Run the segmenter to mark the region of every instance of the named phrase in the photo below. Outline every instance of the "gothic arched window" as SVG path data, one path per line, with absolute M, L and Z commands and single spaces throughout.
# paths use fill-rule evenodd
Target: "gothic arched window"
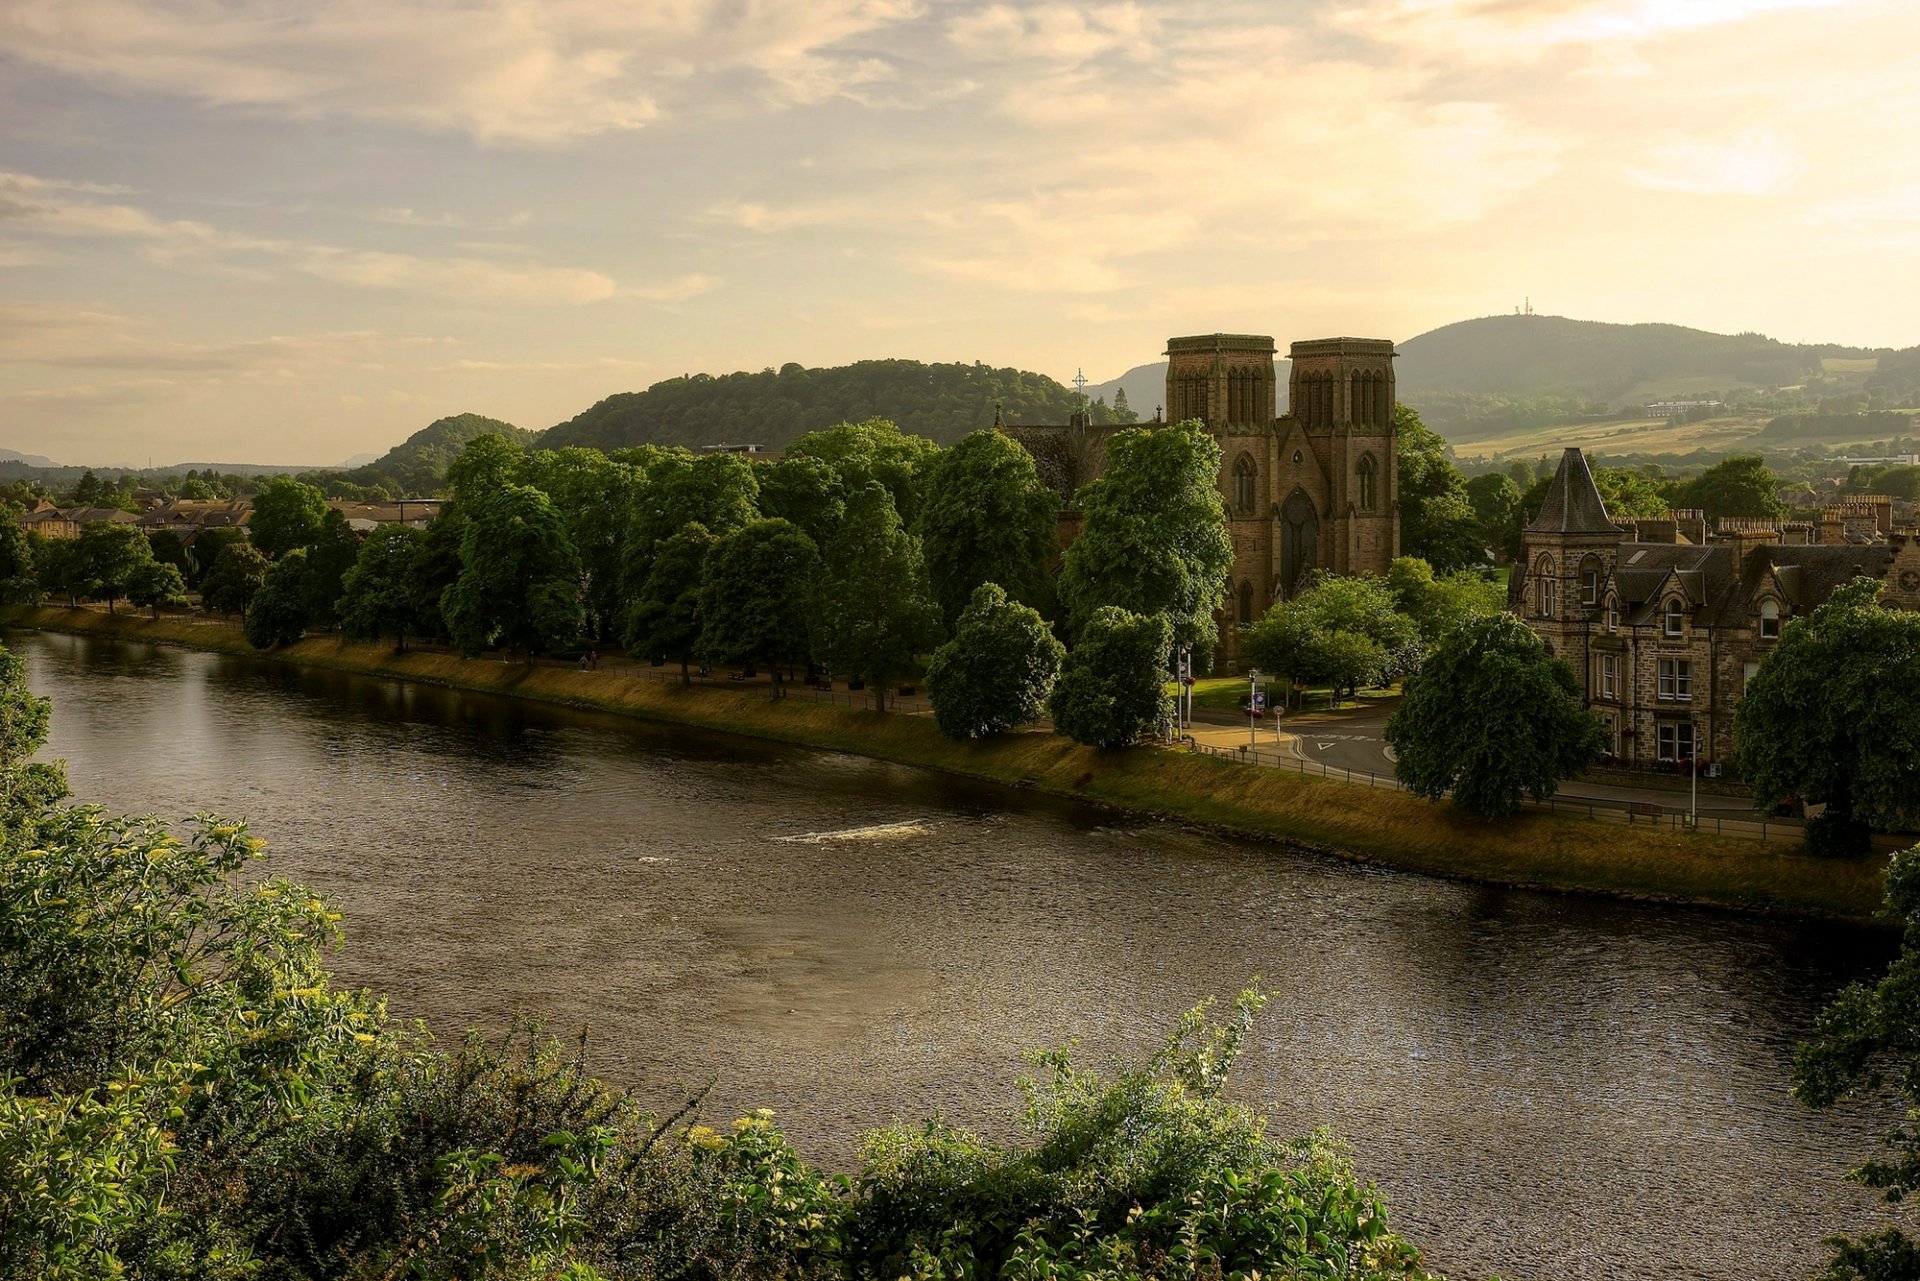
M 1377 510 L 1377 488 L 1378 472 L 1377 465 L 1371 454 L 1366 454 L 1361 458 L 1356 469 L 1358 499 L 1357 506 L 1360 511 L 1371 512 Z
M 1257 472 L 1249 456 L 1243 455 L 1236 462 L 1233 469 L 1233 498 L 1236 511 L 1243 515 L 1253 515 L 1257 505 L 1256 491 Z
M 1537 593 L 1536 606 L 1540 617 L 1553 618 L 1556 614 L 1556 593 L 1555 566 L 1551 557 L 1543 555 L 1537 559 L 1533 567 Z
M 1242 581 L 1238 593 L 1238 622 L 1243 625 L 1250 625 L 1254 623 L 1254 589 L 1251 581 Z

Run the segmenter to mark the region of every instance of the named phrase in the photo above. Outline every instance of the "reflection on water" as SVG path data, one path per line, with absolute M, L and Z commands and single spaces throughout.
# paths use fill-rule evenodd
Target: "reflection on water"
M 1872 1221 L 1877 1208 L 1837 1176 L 1867 1151 L 1882 1117 L 1810 1115 L 1786 1095 L 1792 1047 L 1835 987 L 1883 960 L 1886 942 L 1839 929 L 1458 885 L 1341 864 L 883 764 L 662 729 L 492 698 L 102 640 L 10 635 L 55 710 L 53 741 L 81 798 L 175 817 L 203 808 L 249 819 L 272 843 L 273 871 L 315 884 L 347 914 L 339 976 L 390 993 L 394 1010 L 450 1033 L 536 1011 L 556 1033 L 590 1028 L 596 1067 L 662 1105 L 714 1075 L 716 1110 L 771 1105 L 815 1159 L 846 1163 L 862 1126 L 934 1114 L 992 1129 L 1014 1114 L 1022 1051 L 1077 1037 L 1093 1059 L 1149 1047 L 1197 996 L 1232 993 L 1258 974 L 1275 994 L 1236 1088 L 1287 1133 L 1329 1124 L 1345 1135 L 1434 1264 L 1463 1276 L 1740 1278 L 1808 1275 L 1822 1234 Z

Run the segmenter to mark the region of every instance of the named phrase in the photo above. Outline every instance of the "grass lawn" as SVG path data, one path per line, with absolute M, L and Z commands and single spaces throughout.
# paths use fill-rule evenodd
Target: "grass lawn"
M 1247 678 L 1242 677 L 1211 677 L 1198 680 L 1194 687 L 1193 705 L 1196 709 L 1244 712 L 1249 685 Z M 1398 684 L 1390 688 L 1361 690 L 1357 700 L 1344 698 L 1337 704 L 1332 702 L 1330 688 L 1322 686 L 1309 688 L 1305 693 L 1306 707 L 1323 708 L 1338 706 L 1353 706 L 1398 694 Z M 1278 683 L 1269 678 L 1262 678 L 1259 687 L 1267 693 L 1270 707 L 1277 703 L 1281 692 Z M 1170 682 L 1166 688 L 1170 694 L 1174 692 L 1174 685 Z

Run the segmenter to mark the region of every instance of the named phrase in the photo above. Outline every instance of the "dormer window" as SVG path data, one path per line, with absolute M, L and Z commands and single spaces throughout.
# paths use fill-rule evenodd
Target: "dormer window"
M 1684 635 L 1685 617 L 1685 610 L 1682 602 L 1678 597 L 1667 599 L 1663 615 L 1663 634 L 1669 637 L 1678 637 Z
M 1761 603 L 1759 613 L 1759 634 L 1762 639 L 1777 639 L 1780 634 L 1780 610 L 1777 601 L 1767 600 Z
M 1610 593 L 1606 601 L 1606 630 L 1611 633 L 1618 631 L 1620 618 L 1618 597 Z

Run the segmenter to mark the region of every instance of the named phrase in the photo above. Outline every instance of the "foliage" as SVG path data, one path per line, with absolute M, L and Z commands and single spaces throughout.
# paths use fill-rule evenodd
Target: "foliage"
M 1108 440 L 1106 468 L 1076 498 L 1084 516 L 1081 532 L 1064 555 L 1058 588 L 1071 630 L 1077 635 L 1100 609 L 1111 606 L 1136 614 L 1165 615 L 1171 625 L 1170 642 L 1196 647 L 1196 670 L 1204 670 L 1217 637 L 1214 613 L 1225 601 L 1227 575 L 1234 557 L 1217 482 L 1221 449 L 1201 422 L 1189 421 L 1173 426 L 1122 430 Z
M 138 526 L 109 522 L 99 522 L 83 526 L 77 537 L 71 540 L 73 561 L 66 570 L 72 577 L 71 585 L 79 588 L 78 594 L 106 600 L 111 614 L 115 600 L 127 594 L 129 588 L 154 562 L 151 545 Z
M 325 499 L 319 489 L 285 476 L 277 476 L 266 482 L 254 497 L 248 528 L 250 541 L 268 558 L 276 558 L 294 549 L 310 547 L 319 539 L 322 523 L 328 511 Z
M 243 629 L 249 643 L 260 650 L 290 644 L 300 639 L 309 623 L 310 579 L 312 575 L 309 550 L 295 547 L 267 566 L 260 589 L 254 595 L 245 612 Z
M 466 445 L 479 436 L 492 435 L 522 446 L 530 445 L 537 435 L 496 419 L 468 412 L 440 419 L 417 431 L 376 461 L 345 473 L 344 480 L 397 497 L 431 495 L 443 489 L 452 462 Z
M 559 512 L 545 493 L 527 486 L 512 484 L 461 501 L 466 518 L 460 549 L 460 572 L 442 598 L 442 613 L 454 643 L 464 657 L 475 657 L 488 648 L 523 652 L 530 663 L 536 652 L 566 648 L 579 640 L 585 619 L 581 599 L 581 568 Z
M 265 557 L 248 542 L 239 541 L 222 548 L 200 585 L 203 606 L 209 612 L 228 614 L 244 613 L 263 584 L 268 563 Z
M 1338 691 L 1386 683 L 1419 667 L 1421 633 L 1415 622 L 1401 611 L 1395 591 L 1386 579 L 1321 574 L 1291 599 L 1276 603 L 1245 637 L 1243 655 L 1261 669 L 1285 677 L 1297 685 L 1328 685 Z
M 201 591 L 205 579 L 211 572 L 223 551 L 229 546 L 247 542 L 247 535 L 244 529 L 233 526 L 204 529 L 195 535 L 189 553 L 192 563 L 188 578 L 189 587 Z
M 1883 608 L 1877 600 L 1882 585 L 1863 577 L 1838 589 L 1812 614 L 1790 620 L 1735 710 L 1736 770 L 1752 786 L 1757 804 L 1767 808 L 1795 798 L 1883 830 L 1909 830 L 1920 821 L 1920 613 Z
M 1433 801 L 1451 793 L 1454 806 L 1493 818 L 1517 812 L 1524 796 L 1540 801 L 1554 794 L 1560 781 L 1578 775 L 1598 759 L 1604 745 L 1604 729 L 1596 715 L 1577 707 L 1575 674 L 1522 621 L 1503 613 L 1468 621 L 1446 635 L 1407 684 L 1404 700 L 1388 721 L 1383 735 L 1396 751 L 1395 775 L 1415 794 Z
M 1385 580 L 1399 611 L 1413 621 L 1419 631 L 1421 641 L 1428 646 L 1469 619 L 1494 615 L 1505 609 L 1505 590 L 1498 580 L 1484 572 L 1462 571 L 1437 579 L 1431 566 L 1415 558 L 1401 557 L 1393 560 Z
M 1486 549 L 1480 520 L 1467 493 L 1464 479 L 1447 455 L 1446 442 L 1425 425 L 1411 405 L 1396 405 L 1398 505 L 1401 521 L 1401 543 L 1407 554 L 1428 561 L 1439 572 L 1448 573 L 1484 562 Z
M 581 561 L 588 635 L 598 641 L 612 636 L 619 627 L 625 604 L 621 587 L 631 513 L 645 483 L 645 476 L 630 465 L 613 461 L 595 449 L 575 448 L 529 452 L 521 469 L 521 481 L 549 495 L 559 510 L 566 525 L 567 535 Z
M 838 474 L 824 459 L 805 454 L 787 456 L 776 463 L 757 466 L 760 511 L 766 517 L 788 520 L 819 545 L 825 543 L 837 530 L 845 511 L 845 491 Z
M 411 589 L 411 576 L 425 536 L 419 531 L 395 522 L 379 525 L 360 546 L 356 560 L 343 576 L 337 608 L 343 633 L 355 640 L 370 640 L 385 636 L 393 637 L 397 649 L 404 649 L 407 634 L 424 630 L 418 605 Z
M 150 609 L 157 620 L 161 608 L 183 608 L 189 604 L 184 578 L 175 564 L 155 560 L 139 566 L 127 584 L 127 597 L 133 605 Z
M 1041 717 L 1059 674 L 1065 650 L 1037 611 L 1013 599 L 995 583 L 987 582 L 976 588 L 967 609 L 959 616 L 952 639 L 935 651 L 927 669 L 927 682 L 937 725 L 949 737 L 966 740 L 1000 734 Z
M 953 627 L 981 583 L 997 583 L 1015 600 L 1045 611 L 1053 602 L 1050 564 L 1058 552 L 1057 495 L 1041 481 L 1031 454 L 1003 433 L 986 429 L 967 436 L 932 462 L 917 528 L 925 551 L 929 579 L 944 622 Z
M 779 668 L 805 660 L 808 650 L 806 606 L 811 598 L 820 564 L 819 550 L 807 536 L 784 519 L 754 521 L 721 538 L 708 554 L 697 604 L 702 623 L 698 651 L 718 663 L 761 662 L 773 672 L 776 694 L 779 689 Z
M 1164 687 L 1166 664 L 1174 629 L 1165 616 L 1135 614 L 1111 605 L 1095 610 L 1084 624 L 1050 696 L 1049 708 L 1056 730 L 1081 743 L 1104 748 L 1128 747 L 1166 715 L 1168 700 Z
M 320 524 L 313 544 L 307 549 L 304 608 L 309 626 L 333 627 L 339 622 L 339 603 L 344 587 L 345 576 L 357 562 L 362 543 L 340 511 L 328 509 Z
M 1906 1101 L 1905 1117 L 1884 1136 L 1890 1158 L 1866 1161 L 1846 1176 L 1897 1203 L 1920 1189 L 1920 845 L 1893 855 L 1886 874 L 1886 906 L 1904 930 L 1899 951 L 1878 983 L 1855 982 L 1842 991 L 1820 1015 L 1812 1039 L 1798 1047 L 1793 1092 L 1804 1103 L 1823 1110 L 1849 1098 L 1877 1099 L 1889 1075 Z M 1833 1237 L 1826 1243 L 1835 1251 L 1824 1281 L 1913 1281 L 1920 1276 L 1920 1244 L 1896 1227 L 1865 1238 Z
M 661 656 L 677 658 L 681 662 L 683 683 L 689 683 L 688 663 L 699 645 L 702 623 L 699 600 L 707 557 L 717 540 L 701 523 L 691 522 L 656 548 L 648 573 L 629 609 L 622 642 L 631 656 Z
M 18 523 L 20 514 L 16 507 L 0 507 L 0 604 L 32 603 L 42 595 L 39 572 L 36 567 L 33 541 Z
M 1724 516 L 1749 517 L 1779 517 L 1785 515 L 1785 508 L 1777 496 L 1779 481 L 1760 455 L 1741 455 L 1725 459 L 1684 485 L 1677 496 L 1677 506 L 1704 510 L 1709 522 Z
M 613 395 L 545 434 L 546 446 L 587 445 L 611 450 L 643 442 L 691 446 L 738 440 L 745 424 L 752 442 L 779 449 L 805 434 L 869 416 L 884 416 L 907 432 L 943 443 L 993 423 L 997 403 L 1009 423 L 1064 423 L 1079 405 L 1075 392 L 1044 375 L 978 364 L 928 363 L 909 360 L 871 360 L 833 368 L 807 368 L 793 362 L 776 369 L 714 376 L 699 374 L 658 382 L 645 391 Z
M 822 550 L 821 568 L 809 610 L 809 625 L 815 657 L 837 673 L 864 678 L 873 686 L 876 710 L 885 711 L 887 685 L 919 655 L 943 640 L 938 611 L 931 596 L 919 540 L 905 530 L 886 490 L 876 480 L 848 494 L 846 514 L 835 537 Z
M 159 529 L 150 531 L 147 536 L 154 557 L 157 561 L 172 565 L 180 571 L 185 580 L 192 574 L 192 559 L 178 534 L 171 530 Z
M 924 436 L 903 432 L 894 422 L 878 417 L 856 422 L 843 422 L 802 435 L 788 447 L 787 458 L 815 458 L 832 468 L 848 496 L 872 483 L 880 483 L 887 491 L 904 524 L 912 528 L 918 516 L 931 465 L 940 453 L 938 447 Z
M 1497 551 L 1507 562 L 1520 559 L 1524 550 L 1520 538 L 1523 521 L 1523 490 L 1510 475 L 1499 472 L 1488 472 L 1465 482 L 1465 493 L 1478 521 L 1482 545 Z
M 758 481 L 755 467 L 741 455 L 726 452 L 695 456 L 677 450 L 660 458 L 647 472 L 647 484 L 639 494 L 628 551 L 629 594 L 638 587 L 657 545 L 691 523 L 699 523 L 717 538 L 758 519 Z

